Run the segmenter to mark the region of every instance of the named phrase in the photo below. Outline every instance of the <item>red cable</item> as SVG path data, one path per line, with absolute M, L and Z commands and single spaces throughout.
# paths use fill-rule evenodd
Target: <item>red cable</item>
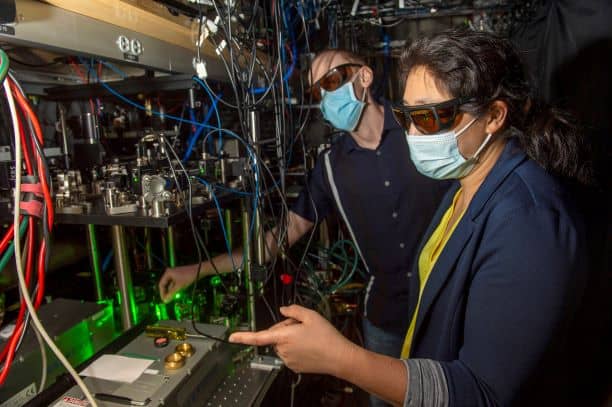
M 26 168 L 29 175 L 33 175 L 31 161 L 27 150 L 27 146 L 25 140 L 25 134 L 22 122 L 17 114 L 17 122 L 20 132 L 20 136 L 22 145 L 26 148 L 24 156 L 26 163 Z M 3 253 L 7 246 L 8 246 L 14 235 L 14 226 L 12 223 L 4 236 L 0 242 L 0 253 Z M 21 223 L 21 216 L 20 221 Z
M 27 150 L 27 146 L 25 143 L 25 135 L 22 123 L 18 115 L 16 115 L 19 129 L 20 131 L 20 136 L 22 145 L 24 145 L 26 149 L 24 155 L 26 163 L 26 167 L 28 175 L 32 175 L 32 167 L 29 155 Z M 8 246 L 14 235 L 14 225 L 11 224 L 9 228 L 0 242 L 0 254 L 3 253 L 7 246 Z
M 286 49 L 289 54 L 290 58 L 290 61 L 293 62 L 294 57 L 290 46 L 287 42 L 285 45 L 285 47 Z
M 26 309 L 25 301 L 21 300 L 20 309 L 14 330 L 7 344 L 2 350 L 0 354 L 0 362 L 6 358 L 5 367 L 0 375 L 0 386 L 4 383 L 5 378 L 4 371 L 7 374 L 13 359 L 17 343 L 23 329 L 23 321 Z M 44 297 L 45 271 L 45 267 L 46 245 L 44 240 L 40 244 L 38 263 L 38 285 L 36 297 L 34 303 L 34 307 L 38 309 Z M 28 256 L 26 263 L 26 275 L 25 277 L 26 285 L 29 289 L 32 273 L 32 264 L 34 244 L 34 219 L 30 216 L 28 227 L 28 236 L 33 237 L 28 239 L 28 244 L 27 248 Z
M 34 232 L 35 224 L 35 220 L 31 215 L 28 219 L 28 231 L 27 252 L 26 269 L 26 273 L 25 278 L 26 286 L 29 290 L 31 278 L 32 276 L 34 256 L 35 235 Z
M 5 378 L 14 357 L 16 345 L 21 335 L 24 323 L 23 322 L 26 309 L 27 308 L 24 300 L 22 300 L 20 304 L 20 308 L 17 320 L 15 324 L 15 327 L 10 337 L 8 342 L 5 346 L 0 353 L 0 364 L 3 360 L 5 363 L 4 368 L 0 374 L 0 387 L 4 382 Z
M 71 58 L 69 63 L 72 68 L 78 76 L 79 76 L 83 83 L 87 83 L 87 81 L 86 77 L 79 67 L 74 61 L 73 58 L 72 60 Z
M 80 68 L 74 61 L 72 58 L 69 63 L 72 68 L 75 72 L 80 78 L 83 83 L 87 83 L 89 82 L 87 78 Z M 92 115 L 96 115 L 94 106 L 92 100 L 93 99 L 89 99 L 89 102 Z M 98 73 L 98 77 L 102 77 L 100 73 Z M 101 69 L 98 70 L 101 72 Z
M 10 337 L 8 343 L 4 347 L 0 353 L 0 362 L 5 359 L 6 356 L 11 344 L 15 337 L 17 337 L 16 333 L 18 332 L 18 328 L 22 325 L 25 312 L 26 308 L 24 299 L 23 301 L 22 299 L 18 315 L 13 332 Z M 29 283 L 27 275 L 26 277 L 26 283 Z
M 41 147 L 44 146 L 44 142 L 41 129 L 40 124 L 36 115 L 33 111 L 31 107 L 14 82 L 10 80 L 10 84 L 14 92 L 15 98 L 23 111 L 29 116 L 34 128 L 36 137 L 38 138 Z M 50 231 L 53 225 L 54 214 L 50 191 L 45 175 L 39 177 L 43 191 L 44 199 L 47 205 L 48 217 L 48 227 Z M 39 174 L 45 174 L 44 167 L 42 163 L 42 157 L 36 154 L 37 165 Z
M 15 327 L 8 342 L 4 347 L 0 353 L 0 363 L 2 363 L 8 354 L 9 350 L 11 346 L 10 346 L 13 341 L 13 338 L 17 336 L 16 334 L 22 325 L 23 323 L 23 316 L 21 312 L 21 307 L 20 309 L 20 313 L 17 320 L 15 324 Z
M 94 106 L 94 104 L 92 100 L 93 99 L 89 99 L 89 103 L 91 111 L 93 116 L 97 116 L 96 114 L 96 110 Z
M 0 361 L 4 360 L 4 367 L 0 373 L 0 385 L 4 384 L 9 372 L 21 334 L 25 328 L 24 323 L 24 318 L 26 310 L 25 301 L 22 299 L 18 316 L 15 327 L 7 345 L 0 351 Z M 37 137 L 42 148 L 44 141 L 39 122 L 31 107 L 14 82 L 11 79 L 9 82 L 16 96 L 16 100 L 23 112 L 28 115 L 33 125 L 35 133 L 32 137 Z M 28 232 L 26 266 L 25 284 L 28 292 L 32 275 L 34 252 L 34 236 L 35 222 L 34 218 L 29 217 L 28 222 Z M 36 156 L 37 166 L 41 175 L 40 180 L 49 213 L 48 219 L 49 223 L 49 229 L 52 229 L 53 219 L 53 208 L 51 203 L 49 187 L 46 179 L 43 165 L 42 158 L 37 152 Z M 39 285 L 34 306 L 38 308 L 44 295 L 44 262 L 46 250 L 45 241 L 41 242 L 39 257 Z M 19 130 L 19 136 L 23 145 L 24 156 L 26 163 L 26 168 L 29 175 L 33 175 L 32 167 L 29 155 L 28 147 L 22 122 L 17 115 Z M 0 244 L 5 247 L 10 239 L 10 234 L 15 234 L 14 225 L 5 236 Z
M 3 385 L 10 370 L 11 365 L 15 355 L 15 350 L 17 346 L 17 340 L 12 340 L 7 345 L 8 355 L 5 362 L 4 367 L 0 373 L 0 386 Z M 18 338 L 21 334 L 21 331 L 24 329 L 23 324 L 15 328 L 14 333 L 13 331 L 14 338 Z
M 25 301 L 22 299 L 20 304 L 20 308 L 15 327 L 7 344 L 0 353 L 0 362 L 6 358 L 3 370 L 0 374 L 0 386 L 4 383 L 14 357 L 15 350 L 23 328 L 23 320 L 25 315 L 26 307 Z M 25 281 L 27 289 L 29 289 L 32 273 L 34 241 L 34 226 L 35 228 L 34 218 L 29 217 L 28 222 L 28 238 L 27 249 L 26 270 Z
M 20 135 L 24 159 L 25 159 L 26 167 L 28 175 L 33 175 L 32 166 L 30 157 L 29 152 L 29 147 L 26 141 L 25 135 L 25 131 L 21 120 L 17 114 L 17 118 Z
M 2 254 L 6 248 L 8 246 L 14 235 L 14 226 L 15 225 L 11 224 L 0 242 L 0 254 Z
M 0 361 L 4 360 L 4 367 L 0 373 L 0 386 L 4 384 L 10 370 L 20 336 L 25 327 L 23 322 L 26 310 L 25 301 L 22 299 L 15 327 L 7 344 L 0 353 Z M 14 82 L 9 77 L 9 83 L 14 93 L 17 102 L 24 113 L 28 115 L 33 125 L 35 133 L 32 137 L 37 137 L 42 148 L 44 142 L 39 122 L 31 107 Z M 35 221 L 33 217 L 28 217 L 28 230 L 25 284 L 28 292 L 32 275 L 34 256 Z M 40 245 L 37 267 L 38 271 L 38 288 L 34 304 L 36 310 L 40 305 L 44 296 L 46 243 L 43 239 Z M 53 209 L 49 187 L 46 178 L 42 158 L 36 150 L 36 159 L 45 201 L 48 211 L 49 231 L 53 225 Z M 27 171 L 29 175 L 33 175 L 32 165 L 29 155 L 29 151 L 22 122 L 17 115 L 19 130 L 19 136 L 22 142 Z M 0 243 L 0 252 L 4 251 L 8 243 L 15 234 L 14 226 L 11 226 Z
M 37 266 L 38 272 L 38 279 L 37 281 L 38 285 L 36 297 L 34 303 L 35 308 L 38 309 L 44 297 L 45 281 L 45 277 L 46 249 L 47 249 L 45 240 L 43 239 L 40 244 L 38 262 Z

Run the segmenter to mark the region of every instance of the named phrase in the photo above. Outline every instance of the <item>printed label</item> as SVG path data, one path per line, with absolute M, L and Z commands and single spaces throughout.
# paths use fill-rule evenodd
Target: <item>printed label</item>
M 139 60 L 138 56 L 136 55 L 131 54 L 127 53 L 124 53 L 124 59 L 130 61 L 134 62 L 138 62 Z
M 83 400 L 76 398 L 72 397 L 68 397 L 67 396 L 54 405 L 54 407 L 64 407 L 85 406 L 89 406 L 90 404 L 87 400 Z

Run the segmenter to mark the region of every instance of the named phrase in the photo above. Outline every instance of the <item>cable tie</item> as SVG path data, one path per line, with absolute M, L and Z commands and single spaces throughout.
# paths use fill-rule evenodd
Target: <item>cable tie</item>
M 20 203 L 20 212 L 24 215 L 34 216 L 40 218 L 42 217 L 43 203 L 44 196 L 42 186 L 37 176 L 23 176 L 20 191 L 22 195 Z

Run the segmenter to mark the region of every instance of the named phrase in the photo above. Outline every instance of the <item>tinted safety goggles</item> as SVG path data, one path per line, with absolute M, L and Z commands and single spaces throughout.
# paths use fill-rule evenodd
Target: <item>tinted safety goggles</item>
M 450 100 L 438 103 L 429 104 L 414 106 L 407 106 L 401 103 L 397 103 L 392 106 L 392 110 L 397 121 L 406 131 L 409 131 L 411 123 L 415 126 L 417 130 L 423 134 L 430 135 L 454 128 L 461 120 L 463 113 L 460 109 L 461 105 L 474 101 L 472 98 L 455 98 Z
M 321 89 L 330 92 L 336 90 L 350 80 L 353 76 L 363 65 L 352 63 L 346 63 L 335 67 L 330 70 L 321 78 L 312 85 L 311 92 L 313 102 L 318 103 L 322 100 Z

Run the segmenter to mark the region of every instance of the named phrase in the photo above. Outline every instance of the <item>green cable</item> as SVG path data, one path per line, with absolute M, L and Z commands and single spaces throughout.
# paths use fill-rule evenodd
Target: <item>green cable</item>
M 337 246 L 342 252 L 342 258 L 344 261 L 344 263 L 341 275 L 336 283 L 329 289 L 328 293 L 333 293 L 340 288 L 347 284 L 352 278 L 357 268 L 358 262 L 358 256 L 356 252 L 356 249 L 352 241 L 346 240 L 340 240 L 335 243 L 330 249 L 331 256 L 341 257 L 334 253 L 333 252 Z M 355 251 L 353 258 L 353 263 L 350 272 L 346 276 L 348 263 L 348 258 L 347 253 L 344 247 L 345 243 L 352 247 Z
M 6 54 L 4 50 L 0 49 L 0 83 L 2 83 L 7 75 L 8 74 L 9 66 L 9 58 L 7 54 Z
M 308 294 L 313 293 L 319 295 L 327 295 L 332 294 L 344 286 L 352 280 L 354 275 L 357 270 L 361 271 L 358 265 L 359 257 L 354 243 L 349 240 L 343 239 L 337 241 L 329 248 L 325 250 L 324 257 L 314 255 L 321 260 L 327 260 L 336 265 L 333 259 L 341 260 L 342 270 L 339 277 L 335 283 L 330 284 L 330 287 L 325 287 L 326 283 L 316 275 L 314 267 L 309 260 L 304 261 L 304 266 L 307 270 L 307 278 L 309 285 L 303 288 L 308 290 Z M 354 252 L 351 260 L 345 246 L 351 247 Z M 302 290 L 298 289 L 298 291 L 305 292 Z M 341 253 L 336 253 L 338 251 Z
M 6 250 L 0 261 L 0 273 L 2 272 L 11 259 L 14 253 L 14 239 L 9 245 Z M 26 218 L 24 218 L 20 226 L 19 230 L 19 234 L 20 238 L 24 235 L 28 223 Z

